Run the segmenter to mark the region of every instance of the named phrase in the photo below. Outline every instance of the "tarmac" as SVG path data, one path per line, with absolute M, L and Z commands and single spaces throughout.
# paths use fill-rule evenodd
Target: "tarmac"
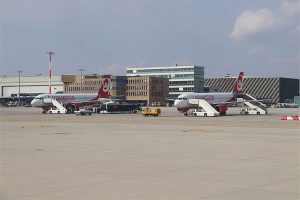
M 70 114 L 62 114 L 58 115 L 42 114 L 40 109 L 19 107 L 21 108 L 0 108 L 1 123 L 0 154 L 1 159 L 0 200 L 63 200 L 67 199 L 76 200 L 154 200 L 263 200 L 269 199 L 276 200 L 300 200 L 300 121 L 280 121 L 282 115 L 300 115 L 300 109 L 269 109 L 269 115 L 239 115 L 238 108 L 230 108 L 227 116 L 213 118 L 193 117 L 185 117 L 174 108 L 162 108 L 162 114 L 158 117 L 144 117 L 139 114 L 94 114 L 90 116 L 78 116 Z

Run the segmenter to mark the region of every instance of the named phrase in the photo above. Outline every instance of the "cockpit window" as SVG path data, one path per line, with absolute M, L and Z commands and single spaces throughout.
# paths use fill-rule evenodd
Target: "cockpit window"
M 178 98 L 175 100 L 189 100 L 186 98 Z

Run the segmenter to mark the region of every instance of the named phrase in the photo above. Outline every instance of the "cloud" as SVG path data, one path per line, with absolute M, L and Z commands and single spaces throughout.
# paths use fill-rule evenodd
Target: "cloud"
M 126 69 L 124 65 L 123 67 L 122 65 L 118 63 L 116 63 L 103 67 L 99 68 L 98 73 L 101 74 L 107 74 L 120 75 L 124 74 Z
M 296 18 L 296 25 L 298 21 L 297 17 L 299 17 L 300 11 L 300 1 L 293 1 L 283 0 L 281 4 L 278 9 L 274 11 L 268 8 L 264 8 L 257 11 L 246 10 L 240 14 L 237 19 L 233 30 L 230 35 L 231 39 L 238 40 L 244 39 L 250 36 L 255 34 L 277 29 L 283 29 L 287 27 Z
M 267 30 L 273 27 L 275 23 L 275 18 L 273 13 L 272 10 L 266 8 L 261 10 L 254 12 L 250 10 L 244 11 L 237 19 L 234 29 L 231 34 L 230 37 L 234 39 L 241 39 L 249 35 Z
M 286 0 L 284 0 L 280 6 L 279 9 L 281 16 L 286 17 L 293 17 L 299 14 L 300 12 L 300 1 L 296 0 L 298 1 L 291 1 L 293 2 Z

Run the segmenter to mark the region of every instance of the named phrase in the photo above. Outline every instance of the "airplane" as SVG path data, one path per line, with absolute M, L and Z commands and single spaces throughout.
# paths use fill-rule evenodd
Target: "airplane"
M 237 97 L 239 97 L 243 95 L 243 80 L 244 72 L 240 72 L 238 77 L 234 84 L 233 90 L 232 92 L 220 93 L 186 93 L 178 96 L 173 105 L 178 108 L 176 109 L 180 112 L 185 113 L 186 116 L 188 111 L 189 110 L 193 108 L 198 108 L 197 106 L 189 103 L 189 99 L 203 99 L 207 101 L 212 107 L 214 107 L 217 112 L 220 112 L 220 115 L 226 115 L 226 112 L 228 108 L 228 104 L 232 104 L 236 102 Z
M 72 113 L 76 110 L 77 110 L 83 105 L 89 105 L 94 104 L 97 102 L 103 102 L 108 101 L 110 100 L 109 96 L 109 92 L 110 88 L 109 85 L 109 81 L 108 79 L 104 79 L 100 88 L 97 93 L 89 94 L 42 94 L 37 96 L 31 101 L 31 105 L 34 107 L 41 107 L 43 110 L 44 115 L 49 109 L 49 108 L 53 106 L 52 103 L 46 103 L 45 104 L 44 99 L 51 98 L 57 100 L 57 101 L 62 103 L 65 108 L 67 109 L 67 113 Z

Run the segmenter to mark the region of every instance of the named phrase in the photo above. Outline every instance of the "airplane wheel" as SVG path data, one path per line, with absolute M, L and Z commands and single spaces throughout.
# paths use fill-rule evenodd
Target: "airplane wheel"
M 207 113 L 204 113 L 204 117 L 207 117 Z
M 60 114 L 60 111 L 58 111 L 58 114 Z
M 260 112 L 257 112 L 257 115 L 260 115 Z
M 49 111 L 49 114 L 52 114 L 52 111 Z

